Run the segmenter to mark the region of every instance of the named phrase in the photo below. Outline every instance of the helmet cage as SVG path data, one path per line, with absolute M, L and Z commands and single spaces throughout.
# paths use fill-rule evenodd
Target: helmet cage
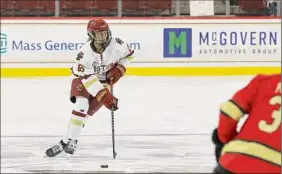
M 107 47 L 109 44 L 112 38 L 111 32 L 108 28 L 108 30 L 104 30 L 98 31 L 92 30 L 88 31 L 88 33 L 89 39 L 94 41 L 94 43 L 102 47 Z

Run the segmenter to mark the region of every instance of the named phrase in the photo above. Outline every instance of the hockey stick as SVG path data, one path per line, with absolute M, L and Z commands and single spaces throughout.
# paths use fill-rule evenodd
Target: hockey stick
M 117 154 L 115 150 L 115 134 L 114 119 L 114 112 L 115 111 L 111 110 L 111 114 L 112 128 L 112 140 L 113 154 L 113 158 L 115 159 Z M 111 84 L 110 89 L 113 96 L 113 87 Z

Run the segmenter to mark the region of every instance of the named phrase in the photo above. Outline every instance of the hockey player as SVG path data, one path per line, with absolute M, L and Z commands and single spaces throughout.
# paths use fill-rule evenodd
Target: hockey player
M 88 22 L 87 29 L 87 33 L 89 37 L 89 41 L 83 46 L 77 55 L 76 62 L 71 68 L 72 73 L 75 77 L 72 82 L 71 89 L 70 99 L 75 105 L 72 111 L 71 117 L 67 133 L 63 137 L 59 144 L 47 149 L 45 153 L 49 157 L 54 157 L 64 151 L 68 155 L 73 155 L 77 145 L 79 136 L 87 120 L 88 116 L 94 115 L 103 105 L 107 108 L 114 111 L 118 109 L 118 99 L 113 96 L 108 88 L 117 82 L 126 72 L 126 66 L 132 58 L 134 52 L 127 43 L 118 38 L 112 38 L 111 31 L 107 23 L 101 19 L 93 19 Z
M 247 86 L 235 93 L 231 100 L 223 103 L 220 108 L 219 126 L 213 132 L 212 139 L 216 147 L 215 151 L 218 164 L 214 171 L 216 173 L 281 173 L 281 74 L 275 75 L 258 75 L 250 81 Z M 238 122 L 245 114 L 249 115 L 239 132 L 236 131 Z

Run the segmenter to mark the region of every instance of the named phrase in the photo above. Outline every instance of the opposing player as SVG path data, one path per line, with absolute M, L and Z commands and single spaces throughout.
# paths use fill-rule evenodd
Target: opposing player
M 87 120 L 88 116 L 94 115 L 103 105 L 107 108 L 114 111 L 118 109 L 118 99 L 111 94 L 109 87 L 115 84 L 126 72 L 126 67 L 130 62 L 133 57 L 134 52 L 127 43 L 118 38 L 112 38 L 111 31 L 107 23 L 101 19 L 93 19 L 88 22 L 87 29 L 89 40 L 81 49 L 77 55 L 76 62 L 71 68 L 72 72 L 75 77 L 72 82 L 70 98 L 71 102 L 75 104 L 74 108 L 73 108 L 69 125 L 68 130 L 58 145 L 56 145 L 46 150 L 46 155 L 50 157 L 54 157 L 64 151 L 68 155 L 73 155 L 76 149 L 79 136 Z
M 216 147 L 216 157 L 218 164 L 214 172 L 217 173 L 281 173 L 281 74 L 275 75 L 258 75 L 250 81 L 247 86 L 235 93 L 231 100 L 223 103 L 220 108 L 220 116 L 218 128 L 213 131 L 212 139 Z M 249 115 L 239 132 L 236 131 L 238 122 L 245 114 Z

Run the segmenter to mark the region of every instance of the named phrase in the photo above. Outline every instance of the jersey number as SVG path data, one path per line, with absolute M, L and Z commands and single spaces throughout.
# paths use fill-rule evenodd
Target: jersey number
M 279 104 L 280 106 L 279 110 L 274 110 L 271 115 L 272 119 L 273 117 L 272 123 L 268 124 L 265 120 L 261 120 L 258 125 L 259 129 L 264 132 L 268 133 L 272 133 L 277 130 L 280 126 L 281 122 L 281 96 L 275 96 L 270 99 L 269 104 L 273 106 L 274 105 Z
M 78 64 L 78 71 L 80 72 L 84 72 L 84 66 L 80 64 Z

